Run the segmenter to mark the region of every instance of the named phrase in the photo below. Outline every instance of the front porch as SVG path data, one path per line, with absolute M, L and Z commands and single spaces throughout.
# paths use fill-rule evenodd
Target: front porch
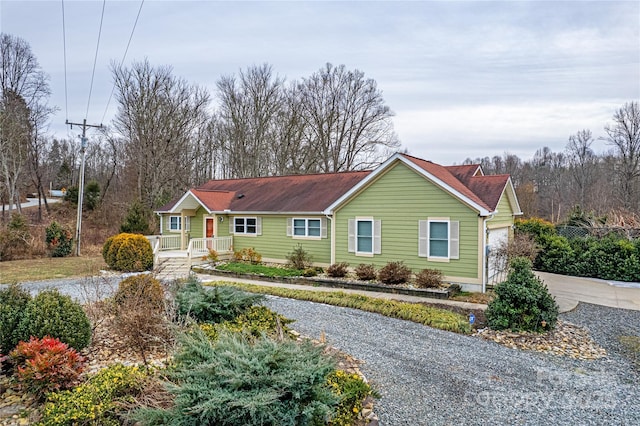
M 185 250 L 182 235 L 156 235 L 154 236 L 147 236 L 153 248 L 154 260 L 154 270 L 158 272 L 163 272 L 163 275 L 172 275 L 177 276 L 188 275 L 193 265 L 203 263 L 202 259 L 209 254 L 210 250 L 215 250 L 220 257 L 225 257 L 233 254 L 233 236 L 224 237 L 194 238 L 189 239 Z

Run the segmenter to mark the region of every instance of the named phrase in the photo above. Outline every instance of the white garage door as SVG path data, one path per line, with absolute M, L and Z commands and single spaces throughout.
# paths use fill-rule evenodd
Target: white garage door
M 488 251 L 488 255 L 487 259 L 488 265 L 488 284 L 496 284 L 502 281 L 506 278 L 506 265 L 505 264 L 506 260 L 499 256 L 496 257 L 497 249 L 507 242 L 509 237 L 509 227 L 493 229 L 488 230 L 488 239 L 487 243 Z

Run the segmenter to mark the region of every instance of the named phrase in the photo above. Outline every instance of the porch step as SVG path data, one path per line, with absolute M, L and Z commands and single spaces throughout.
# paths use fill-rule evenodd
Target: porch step
M 185 257 L 165 257 L 159 259 L 157 264 L 154 269 L 156 273 L 157 278 L 163 280 L 168 280 L 188 277 L 190 270 L 188 259 Z

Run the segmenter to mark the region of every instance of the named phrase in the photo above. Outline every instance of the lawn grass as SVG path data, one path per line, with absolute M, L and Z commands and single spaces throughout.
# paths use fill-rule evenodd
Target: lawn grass
M 227 271 L 239 273 L 246 273 L 262 275 L 268 277 L 285 277 L 300 276 L 302 275 L 302 271 L 296 269 L 292 269 L 280 267 L 267 266 L 258 264 L 253 264 L 241 262 L 230 262 L 215 266 L 217 270 Z
M 0 263 L 0 283 L 6 283 L 34 281 L 50 279 L 88 276 L 97 275 L 101 269 L 106 269 L 107 266 L 101 256 L 82 256 L 80 257 L 70 256 L 62 258 L 41 258 L 24 260 L 4 261 Z
M 213 282 L 204 284 L 214 286 L 218 285 L 233 286 L 249 292 L 274 295 L 287 298 L 317 302 L 336 306 L 352 308 L 380 314 L 386 316 L 410 321 L 447 331 L 465 334 L 469 334 L 471 330 L 468 319 L 464 316 L 444 309 L 435 308 L 419 304 L 376 298 L 355 294 L 349 294 L 342 292 L 320 292 L 264 286 L 231 282 Z

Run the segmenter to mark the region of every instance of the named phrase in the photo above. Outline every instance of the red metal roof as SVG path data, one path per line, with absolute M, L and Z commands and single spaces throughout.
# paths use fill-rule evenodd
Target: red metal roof
M 257 212 L 273 213 L 290 212 L 322 212 L 337 200 L 369 175 L 371 171 L 265 177 L 255 178 L 212 180 L 190 191 L 209 211 Z M 400 155 L 475 204 L 491 212 L 495 210 L 509 178 L 509 175 L 499 175 L 485 176 L 478 172 L 479 165 L 443 166 L 405 154 Z M 169 212 L 179 200 L 175 200 L 157 210 L 160 212 Z

